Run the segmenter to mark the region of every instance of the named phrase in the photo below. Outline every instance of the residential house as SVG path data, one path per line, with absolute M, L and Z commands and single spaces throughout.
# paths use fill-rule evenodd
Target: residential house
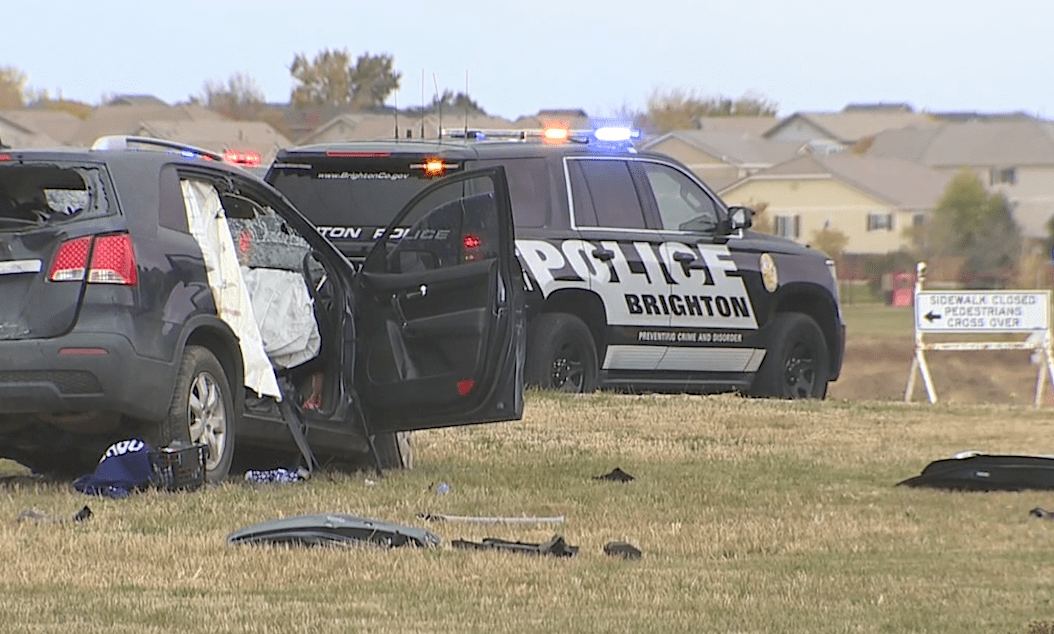
M 761 137 L 760 136 L 765 132 L 771 129 L 778 121 L 775 116 L 703 116 L 695 119 L 698 130 L 711 131 L 739 132 Z
M 910 228 L 924 222 L 952 177 L 930 168 L 903 160 L 863 157 L 851 154 L 819 155 L 806 154 L 753 174 L 721 190 L 720 194 L 729 205 L 742 205 L 755 208 L 764 203 L 764 214 L 771 220 L 776 234 L 804 243 L 812 241 L 816 233 L 824 229 L 840 230 L 849 239 L 844 252 L 851 254 L 885 254 L 911 245 Z
M 461 130 L 465 128 L 477 130 L 510 128 L 511 123 L 505 119 L 472 113 L 467 116 L 463 113 L 445 112 L 441 120 L 436 112 L 423 115 L 392 112 L 383 113 L 345 113 L 337 116 L 300 138 L 297 145 L 359 140 L 390 139 L 396 136 L 403 139 L 437 139 L 441 130 Z
M 203 106 L 185 104 L 176 106 L 160 105 L 149 105 L 143 106 L 131 105 L 102 106 L 93 110 L 91 114 L 79 124 L 76 131 L 69 140 L 70 145 L 90 146 L 98 137 L 110 135 L 130 135 L 136 132 L 144 121 L 225 121 L 226 117 Z
M 214 120 L 195 121 L 191 120 L 172 121 L 170 120 L 142 121 L 139 127 L 133 131 L 133 135 L 169 140 L 222 153 L 229 151 L 244 153 L 256 153 L 260 158 L 262 165 L 270 165 L 279 149 L 290 146 L 291 142 L 278 132 L 269 123 L 252 121 Z
M 0 111 L 0 137 L 6 145 L 26 147 L 54 147 L 68 144 L 81 123 L 80 119 L 68 112 L 57 110 L 36 109 Z
M 815 154 L 829 154 L 843 151 L 861 141 L 886 130 L 915 126 L 920 127 L 934 122 L 929 115 L 904 110 L 901 106 L 890 108 L 863 108 L 859 106 L 850 106 L 839 112 L 800 112 L 790 115 L 762 134 L 768 140 L 797 143 L 808 148 Z
M 797 155 L 800 144 L 771 141 L 746 132 L 731 130 L 702 130 L 677 130 L 661 136 L 642 145 L 642 149 L 666 154 L 682 162 L 714 190 L 719 190 L 749 175 L 790 159 Z
M 1054 123 L 1023 116 L 972 118 L 932 125 L 887 131 L 877 134 L 866 150 L 865 156 L 909 160 L 929 167 L 946 175 L 954 175 L 965 167 L 973 170 L 989 191 L 1003 193 L 1011 204 L 1015 219 L 1026 237 L 1044 238 L 1050 235 L 1046 224 L 1054 214 Z

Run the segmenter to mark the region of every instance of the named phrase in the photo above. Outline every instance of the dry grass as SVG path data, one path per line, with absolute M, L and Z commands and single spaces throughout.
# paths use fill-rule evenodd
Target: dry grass
M 591 395 L 574 397 L 532 392 L 522 422 L 427 432 L 415 435 L 417 468 L 376 479 L 369 474 L 322 473 L 309 483 L 255 487 L 239 482 L 183 495 L 149 492 L 123 500 L 86 498 L 62 483 L 10 482 L 0 488 L 0 622 L 5 632 L 459 632 L 1050 632 L 1054 583 L 1054 523 L 1028 518 L 1030 508 L 1054 506 L 1046 492 L 969 494 L 895 488 L 895 482 L 918 473 L 927 463 L 965 449 L 1045 454 L 1053 425 L 1049 411 L 1011 405 L 931 405 L 865 401 L 773 402 L 733 397 Z M 438 550 L 296 549 L 226 546 L 225 536 L 236 528 L 273 518 L 316 512 L 347 513 L 429 528 L 445 539 Z M 556 532 L 581 549 L 575 559 L 559 559 L 451 549 L 450 540 L 493 537 L 542 543 Z M 564 525 L 537 527 L 423 523 L 420 511 L 465 515 L 566 516 Z M 24 508 L 70 516 L 87 501 L 96 515 L 84 524 L 14 523 Z M 610 540 L 629 540 L 645 553 L 640 562 L 612 559 L 601 548 Z M 638 477 L 628 485 L 592 480 L 617 466 Z M 452 487 L 444 496 L 434 494 L 439 481 Z

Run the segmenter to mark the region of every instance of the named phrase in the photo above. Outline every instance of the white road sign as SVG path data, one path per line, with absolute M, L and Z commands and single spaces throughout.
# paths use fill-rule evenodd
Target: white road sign
M 982 333 L 1044 331 L 1048 329 L 1051 298 L 1051 291 L 920 291 L 915 294 L 915 328 L 919 332 Z

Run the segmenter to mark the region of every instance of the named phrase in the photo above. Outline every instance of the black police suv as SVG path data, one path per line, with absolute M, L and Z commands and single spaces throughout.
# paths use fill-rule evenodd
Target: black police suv
M 406 462 L 401 432 L 423 428 L 516 419 L 521 416 L 525 333 L 523 280 L 514 253 L 511 207 L 504 169 L 496 167 L 461 173 L 418 192 L 389 214 L 398 230 L 380 230 L 357 270 L 280 194 L 258 178 L 208 152 L 152 139 L 107 137 L 88 149 L 0 150 L 0 454 L 43 472 L 84 473 L 112 442 L 137 436 L 160 448 L 176 440 L 208 445 L 207 478 L 218 481 L 231 469 L 235 449 L 248 461 L 299 451 L 307 461 L 362 459 L 372 451 L 380 467 Z
M 629 390 L 708 392 L 733 391 L 780 398 L 824 398 L 828 383 L 839 377 L 844 349 L 844 332 L 833 262 L 823 254 L 784 239 L 751 231 L 751 210 L 729 208 L 685 166 L 665 155 L 638 152 L 612 136 L 568 131 L 556 139 L 546 131 L 463 131 L 435 140 L 397 139 L 311 145 L 281 151 L 265 177 L 352 260 L 362 259 L 403 203 L 435 179 L 485 167 L 503 166 L 510 184 L 518 258 L 525 274 L 529 325 L 526 379 L 533 385 L 578 392 L 600 387 Z M 391 235 L 413 236 L 413 228 L 399 227 Z

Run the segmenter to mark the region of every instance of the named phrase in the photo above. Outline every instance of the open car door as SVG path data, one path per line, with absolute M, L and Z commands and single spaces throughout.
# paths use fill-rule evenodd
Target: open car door
M 445 177 L 415 196 L 392 222 L 366 259 L 359 274 L 356 304 L 356 386 L 366 410 L 371 433 L 379 433 L 520 419 L 523 407 L 523 365 L 526 341 L 522 272 L 515 255 L 513 220 L 504 168 L 498 167 Z

